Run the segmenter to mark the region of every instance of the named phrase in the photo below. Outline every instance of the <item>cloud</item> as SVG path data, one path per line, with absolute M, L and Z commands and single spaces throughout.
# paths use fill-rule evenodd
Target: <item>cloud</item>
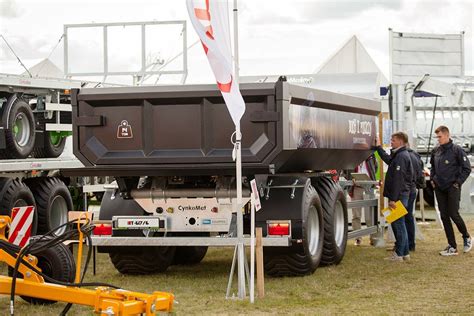
M 21 16 L 21 12 L 17 6 L 16 5 L 14 0 L 1 0 L 0 3 L 0 17 L 9 18 L 15 18 Z
M 465 30 L 466 67 L 472 74 L 474 45 L 473 30 L 473 0 L 384 0 L 380 1 L 358 0 L 306 0 L 239 0 L 239 42 L 242 74 L 311 72 L 332 54 L 352 35 L 357 35 L 379 66 L 387 73 L 389 59 L 388 28 L 403 32 L 438 33 L 458 33 Z M 5 19 L 0 16 L 0 33 L 4 35 L 22 59 L 47 57 L 57 42 L 63 30 L 62 24 L 98 22 L 188 19 L 183 1 L 172 1 L 164 5 L 160 1 L 100 0 L 68 0 L 68 4 L 76 10 L 63 10 L 59 0 L 51 0 L 46 2 L 26 0 L 0 0 L 2 15 L 7 14 L 4 8 L 7 2 L 21 13 L 21 17 Z M 188 54 L 189 82 L 195 82 L 202 77 L 213 77 L 200 45 L 196 45 Z M 152 41 L 146 47 L 160 52 L 166 60 L 162 43 L 171 41 L 160 36 L 158 41 Z M 89 55 L 94 47 L 79 50 L 83 55 L 81 59 L 85 66 L 89 66 L 93 57 Z M 14 59 L 4 43 L 0 42 L 0 60 Z M 51 58 L 61 67 L 63 46 L 59 44 Z M 188 22 L 188 45 L 198 38 Z M 50 23 L 44 23 L 44 16 L 48 16 Z M 131 45 L 124 36 L 124 45 Z M 150 44 L 156 42 L 155 48 Z
M 5 36 L 5 37 L 9 44 L 15 52 L 21 59 L 25 59 L 46 58 L 50 52 L 52 48 L 56 43 L 53 42 L 49 39 L 40 37 L 38 38 L 33 38 L 27 35 L 19 35 L 17 36 Z M 17 59 L 7 46 L 3 40 L 0 43 L 0 56 L 6 60 L 13 59 Z
M 361 0 L 353 1 L 345 0 L 323 1 L 306 1 L 302 0 L 290 1 L 285 1 L 275 0 L 270 6 L 268 1 L 256 1 L 252 4 L 248 3 L 242 8 L 242 11 L 251 11 L 255 13 L 249 16 L 249 23 L 260 24 L 291 23 L 314 23 L 326 20 L 339 19 L 344 19 L 356 16 L 370 9 L 379 8 L 386 10 L 400 10 L 402 7 L 402 0 L 383 0 L 379 1 Z

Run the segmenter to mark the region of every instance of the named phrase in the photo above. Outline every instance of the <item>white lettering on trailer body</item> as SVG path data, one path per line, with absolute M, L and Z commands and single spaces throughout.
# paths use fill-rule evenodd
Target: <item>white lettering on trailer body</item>
M 148 213 L 151 215 L 157 214 L 157 210 L 161 210 L 160 216 L 166 219 L 168 232 L 187 232 L 192 231 L 196 232 L 200 231 L 205 232 L 228 232 L 229 230 L 232 217 L 232 202 L 230 199 L 218 198 L 171 198 L 163 199 L 135 198 L 134 200 Z M 250 200 L 243 198 L 244 205 Z

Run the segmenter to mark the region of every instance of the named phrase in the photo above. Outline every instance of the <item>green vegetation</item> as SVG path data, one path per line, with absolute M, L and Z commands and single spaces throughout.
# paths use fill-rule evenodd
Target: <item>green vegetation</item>
M 299 315 L 360 314 L 369 315 L 378 314 L 471 314 L 474 310 L 474 268 L 474 251 L 467 254 L 460 253 L 458 257 L 441 257 L 438 253 L 446 244 L 444 233 L 438 225 L 432 224 L 421 227 L 425 240 L 419 242 L 410 262 L 395 263 L 383 260 L 389 253 L 383 248 L 369 247 L 367 237 L 361 247 L 353 246 L 351 241 L 347 248 L 346 256 L 340 265 L 319 268 L 314 275 L 297 278 L 265 278 L 266 297 L 255 302 L 225 300 L 225 294 L 233 249 L 214 248 L 209 250 L 208 254 L 202 263 L 196 266 L 172 266 L 166 274 L 147 276 L 126 276 L 118 274 L 105 254 L 98 254 L 97 275 L 88 274 L 87 280 L 108 282 L 131 290 L 150 292 L 156 290 L 173 292 L 176 296 L 175 314 L 180 315 L 233 315 L 248 314 Z M 16 303 L 16 315 L 57 315 L 63 309 L 64 303 L 47 306 L 31 306 L 18 297 Z M 74 305 L 69 315 L 93 315 L 89 308 Z M 9 298 L 3 295 L 0 299 L 0 314 L 7 314 Z M 474 219 L 467 221 L 471 232 L 474 232 Z M 6 266 L 0 266 L 0 272 L 6 275 Z M 459 234 L 456 235 L 458 242 L 462 245 Z

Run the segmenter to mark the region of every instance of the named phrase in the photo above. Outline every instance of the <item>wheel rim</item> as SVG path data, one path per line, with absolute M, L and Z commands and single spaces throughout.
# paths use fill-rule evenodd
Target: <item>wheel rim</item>
M 311 255 L 312 256 L 316 255 L 319 246 L 320 240 L 319 236 L 320 234 L 320 223 L 317 208 L 313 205 L 309 207 L 308 214 L 308 241 L 309 239 L 308 245 L 309 251 Z
M 54 271 L 51 263 L 47 258 L 43 257 L 39 257 L 38 260 L 38 266 L 44 274 L 50 277 L 53 277 L 53 271 Z
M 335 221 L 335 239 L 336 245 L 341 248 L 344 240 L 345 225 L 344 216 L 344 209 L 342 203 L 338 200 L 335 205 L 334 213 Z
M 53 200 L 51 204 L 50 215 L 50 220 L 51 228 L 57 227 L 67 222 L 68 216 L 68 209 L 66 201 L 62 196 L 56 196 Z M 57 235 L 61 235 L 66 229 L 66 225 L 53 232 Z
M 27 116 L 23 113 L 18 113 L 15 118 L 13 126 L 13 132 L 16 143 L 20 146 L 24 146 L 29 142 L 30 138 L 30 131 L 31 131 L 29 122 Z
M 50 143 L 55 147 L 57 147 L 60 143 L 62 138 L 59 133 L 53 132 L 49 132 Z

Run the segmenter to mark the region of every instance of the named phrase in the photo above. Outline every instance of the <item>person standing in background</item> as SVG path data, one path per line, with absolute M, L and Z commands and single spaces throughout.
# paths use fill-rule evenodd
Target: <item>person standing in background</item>
M 384 162 L 389 165 L 386 174 L 383 196 L 389 199 L 389 208 L 395 209 L 395 203 L 400 200 L 406 209 L 408 209 L 408 202 L 410 189 L 413 179 L 413 168 L 411 162 L 410 156 L 407 150 L 406 145 L 408 141 L 406 134 L 402 132 L 397 132 L 391 135 L 391 153 L 389 156 L 381 146 L 377 145 L 375 148 Z M 386 258 L 392 261 L 397 261 L 410 260 L 408 238 L 404 216 L 390 223 L 395 236 L 395 250 L 390 258 Z
M 435 131 L 439 145 L 433 149 L 431 156 L 431 180 L 432 184 L 435 189 L 435 194 L 448 243 L 448 246 L 439 253 L 443 256 L 449 256 L 458 255 L 457 245 L 451 221 L 453 221 L 462 235 L 464 243 L 464 252 L 466 253 L 470 251 L 472 247 L 472 240 L 470 235 L 462 218 L 459 213 L 461 186 L 469 176 L 471 172 L 471 166 L 466 154 L 461 147 L 453 143 L 449 130 L 446 126 L 439 126 Z
M 408 202 L 408 206 L 407 211 L 408 213 L 405 217 L 405 221 L 408 237 L 409 247 L 409 251 L 415 251 L 416 246 L 415 237 L 416 225 L 416 221 L 414 213 L 417 194 L 417 189 L 422 189 L 426 184 L 424 181 L 424 165 L 419 154 L 411 149 L 407 143 L 407 148 L 413 168 L 413 180 L 410 187 L 410 192 Z

